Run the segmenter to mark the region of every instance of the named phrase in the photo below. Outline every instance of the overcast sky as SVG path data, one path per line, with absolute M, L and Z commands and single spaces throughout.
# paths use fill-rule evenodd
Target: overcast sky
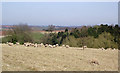
M 2 3 L 2 23 L 5 24 L 11 24 L 28 23 L 30 25 L 48 25 L 52 24 L 57 25 L 94 25 L 103 23 L 114 24 L 118 23 L 118 3 L 116 2 L 4 2 L 6 3 Z

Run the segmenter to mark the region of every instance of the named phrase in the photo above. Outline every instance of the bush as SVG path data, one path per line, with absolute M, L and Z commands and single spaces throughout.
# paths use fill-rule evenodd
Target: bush
M 78 46 L 78 42 L 76 38 L 74 36 L 70 36 L 68 37 L 65 39 L 64 39 L 62 44 L 69 45 L 71 47 L 77 47 Z
M 33 40 L 30 34 L 31 34 L 31 30 L 29 26 L 25 24 L 21 24 L 19 25 L 12 25 L 14 26 L 10 29 L 12 30 L 7 31 L 7 35 L 10 35 L 5 37 L 4 37 L 2 41 L 3 43 L 7 42 L 11 42 L 15 44 L 17 43 L 15 42 L 22 42 L 20 43 L 28 42 L 32 42 Z
M 109 48 L 118 48 L 118 44 L 114 42 L 114 37 L 109 33 L 105 32 L 101 34 L 101 36 L 100 34 L 98 38 L 94 39 L 93 37 L 89 37 L 89 40 L 86 41 L 88 41 L 87 45 L 88 43 L 88 47 L 95 48 L 101 48 L 102 47 L 106 49 Z
M 21 46 L 22 45 L 24 44 L 24 41 L 21 41 L 19 42 Z

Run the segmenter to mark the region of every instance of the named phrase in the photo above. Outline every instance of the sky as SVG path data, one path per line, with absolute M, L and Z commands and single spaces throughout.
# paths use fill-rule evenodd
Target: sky
M 59 26 L 65 26 L 63 25 L 72 26 L 89 25 L 95 25 L 103 23 L 108 24 L 114 24 L 118 23 L 118 3 L 116 2 L 3 2 L 2 5 L 2 24 L 9 24 L 7 25 L 13 24 L 26 23 L 30 25 L 51 25 L 51 24 Z

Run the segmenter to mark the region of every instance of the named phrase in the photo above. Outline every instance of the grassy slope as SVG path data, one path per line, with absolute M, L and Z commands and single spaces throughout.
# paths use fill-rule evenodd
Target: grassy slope
M 69 48 L 57 47 L 59 48 L 48 48 L 40 47 L 36 48 L 32 47 L 26 47 L 22 45 L 19 45 L 9 46 L 5 44 L 2 44 L 2 47 L 3 67 L 2 66 L 3 71 L 10 71 L 8 70 L 17 71 L 32 71 L 45 71 L 43 70 L 52 71 L 56 70 L 59 71 L 78 71 L 76 70 L 81 71 L 79 70 L 86 71 L 103 71 L 108 70 L 113 71 L 117 71 L 118 67 L 118 52 L 116 49 L 115 51 L 109 50 L 104 51 L 102 50 L 94 50 L 90 48 L 89 49 L 81 50 L 77 50 L 78 48 L 71 47 Z M 94 59 L 98 61 L 100 65 L 96 65 L 90 64 L 90 60 L 91 60 Z

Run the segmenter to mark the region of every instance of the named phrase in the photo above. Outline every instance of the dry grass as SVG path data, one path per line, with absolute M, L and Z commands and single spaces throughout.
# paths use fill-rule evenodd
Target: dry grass
M 94 49 L 91 48 L 83 50 L 80 50 L 77 48 L 72 47 L 68 48 L 59 47 L 57 48 L 52 48 L 36 47 L 38 48 L 30 47 L 26 47 L 22 45 L 19 45 L 9 46 L 5 44 L 2 44 L 3 64 L 2 68 L 4 72 L 5 71 L 117 71 L 118 69 L 118 52 L 117 50 L 111 51 L 113 50 L 105 50 L 107 51 Z M 92 63 L 91 63 L 91 61 L 95 61 L 100 64 Z

